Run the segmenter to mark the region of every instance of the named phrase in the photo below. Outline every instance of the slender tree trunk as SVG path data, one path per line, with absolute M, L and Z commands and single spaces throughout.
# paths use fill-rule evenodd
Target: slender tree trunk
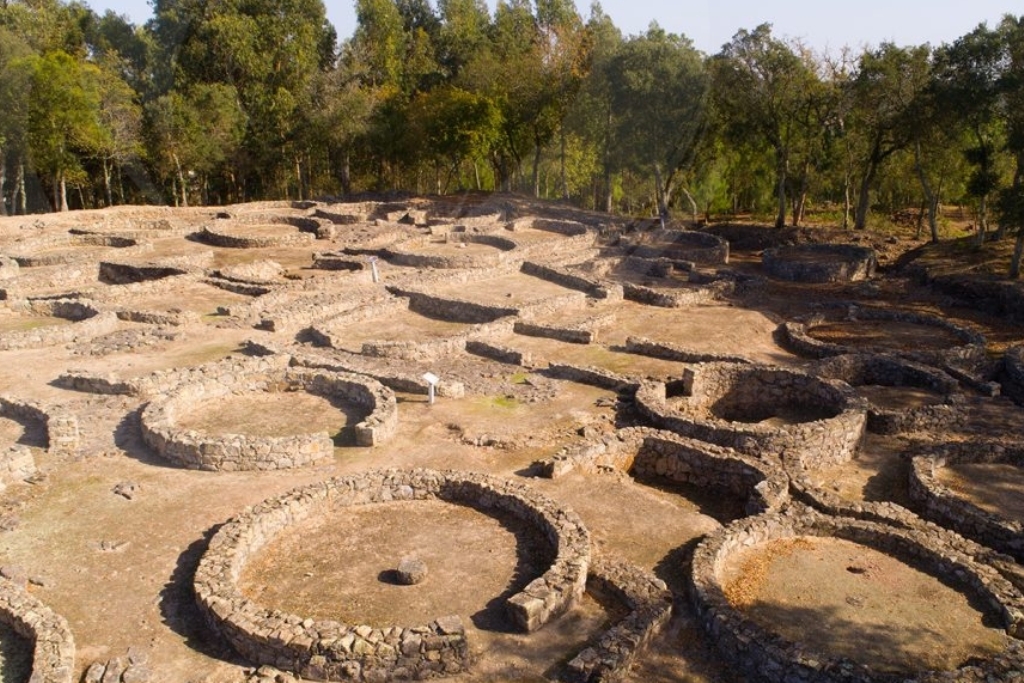
M 869 167 L 861 181 L 855 215 L 854 230 L 864 230 L 866 227 L 868 214 L 870 207 L 870 191 L 875 175 L 877 167 L 874 163 L 869 163 Z
M 654 169 L 656 188 L 656 200 L 660 225 L 662 229 L 666 229 L 668 218 L 668 200 L 665 194 L 662 183 L 662 175 L 659 163 L 654 163 Z
M 562 199 L 566 201 L 570 199 L 569 189 L 567 179 L 566 161 L 567 151 L 567 144 L 564 126 L 560 126 L 560 143 L 561 147 L 560 154 L 560 179 Z
M 481 178 L 479 170 L 478 161 L 474 158 L 472 162 L 473 167 L 475 183 L 476 190 L 478 191 L 482 190 L 482 185 Z
M 988 229 L 987 210 L 987 195 L 982 195 L 979 199 L 977 222 L 977 242 L 979 246 L 984 243 Z
M 9 215 L 6 206 L 6 198 L 7 196 L 4 191 L 7 179 L 6 176 L 6 156 L 2 147 L 0 147 L 0 216 L 4 216 Z M 12 202 L 12 213 L 13 211 L 13 200 Z
M 939 241 L 937 221 L 937 214 L 938 198 L 931 185 L 924 170 L 922 162 L 922 155 L 920 141 L 915 141 L 914 158 L 914 164 L 922 189 L 927 207 L 930 233 L 932 243 L 936 243 Z M 920 222 L 919 220 L 918 239 L 920 236 Z
M 104 183 L 105 200 L 108 207 L 113 205 L 113 196 L 111 180 L 111 165 L 108 159 L 104 158 L 102 161 L 102 167 Z
M 535 150 L 533 162 L 532 177 L 532 195 L 536 198 L 540 198 L 540 168 L 542 152 L 541 146 L 539 142 L 535 142 Z
M 775 222 L 775 228 L 780 229 L 785 226 L 786 208 L 786 193 L 785 189 L 788 169 L 788 161 L 787 156 L 781 149 L 777 153 L 777 194 L 778 210 Z
M 1024 226 L 1018 226 L 1014 249 L 1011 261 L 1009 273 L 1010 279 L 1018 280 L 1020 276 L 1022 256 L 1024 256 Z
M 25 165 L 24 161 L 21 157 L 17 166 L 15 185 L 15 200 L 13 203 L 16 208 L 15 213 L 19 215 L 27 215 L 27 199 L 26 182 Z
M 685 187 L 680 190 L 686 198 L 691 208 L 692 222 L 695 228 L 699 222 L 699 209 L 697 203 L 691 193 Z
M 58 203 L 58 210 L 61 212 L 65 212 L 69 211 L 69 208 L 67 200 L 67 194 L 66 179 L 62 170 L 58 175 L 55 185 L 57 194 L 56 198 Z

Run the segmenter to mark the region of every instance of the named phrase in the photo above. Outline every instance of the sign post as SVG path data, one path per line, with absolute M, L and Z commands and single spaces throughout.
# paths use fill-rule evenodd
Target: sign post
M 376 256 L 370 256 L 368 259 L 371 267 L 372 279 L 372 283 L 379 283 L 379 273 L 377 265 L 378 257 Z
M 426 372 L 421 378 L 428 383 L 428 389 L 429 403 L 432 404 L 435 402 L 435 387 L 440 382 L 440 378 L 436 375 L 430 372 Z

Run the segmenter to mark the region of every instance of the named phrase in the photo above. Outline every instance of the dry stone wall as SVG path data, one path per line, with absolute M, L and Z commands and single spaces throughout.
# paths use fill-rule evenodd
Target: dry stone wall
M 1009 396 L 1019 404 L 1024 405 L 1024 344 L 1010 348 L 1005 354 L 1003 371 L 1004 377 L 1002 385 L 1004 393 Z
M 54 325 L 7 333 L 0 337 L 0 350 L 8 350 L 60 345 L 111 332 L 118 328 L 118 318 L 113 312 L 107 311 L 102 312 L 90 303 L 76 300 L 64 299 L 60 300 L 41 300 L 28 302 L 24 307 L 19 307 L 27 313 L 36 316 L 58 318 L 73 321 L 72 325 Z
M 767 249 L 763 253 L 762 261 L 765 269 L 771 276 L 784 280 L 813 283 L 849 282 L 870 279 L 874 274 L 877 267 L 877 259 L 874 249 L 846 244 L 803 244 Z
M 771 540 L 801 537 L 832 537 L 867 546 L 915 566 L 921 566 L 934 575 L 975 595 L 1013 638 L 1002 652 L 986 659 L 974 658 L 958 669 L 948 672 L 922 672 L 898 677 L 906 683 L 936 683 L 952 681 L 982 681 L 1005 680 L 1024 665 L 1024 645 L 1017 638 L 1024 634 L 1024 596 L 992 568 L 980 564 L 928 528 L 900 529 L 877 523 L 827 516 L 796 504 L 780 511 L 740 520 L 707 537 L 698 547 L 693 559 L 690 596 L 704 628 L 725 659 L 754 680 L 778 683 L 801 681 L 816 683 L 889 683 L 894 680 L 892 672 L 876 670 L 844 658 L 810 650 L 798 642 L 790 641 L 752 621 L 726 599 L 722 582 L 723 569 L 732 554 Z
M 644 381 L 636 393 L 636 404 L 640 414 L 656 426 L 682 435 L 725 446 L 756 457 L 774 456 L 783 458 L 787 465 L 801 469 L 814 469 L 847 461 L 853 456 L 863 436 L 866 424 L 866 402 L 855 397 L 848 385 L 832 380 L 822 380 L 806 374 L 777 367 L 726 363 L 711 363 L 685 371 L 683 380 L 668 383 Z M 804 406 L 831 413 L 828 417 L 778 426 L 753 422 L 755 416 L 770 417 L 779 407 Z M 741 416 L 748 412 L 752 421 L 742 422 L 717 417 L 723 414 Z M 668 402 L 670 391 L 673 395 L 674 406 Z
M 75 642 L 66 621 L 16 583 L 0 578 L 0 620 L 33 644 L 32 673 L 28 683 L 74 683 Z
M 558 679 L 567 683 L 613 683 L 626 680 L 630 667 L 667 623 L 672 611 L 672 597 L 664 582 L 645 571 L 628 563 L 605 559 L 599 559 L 592 563 L 588 580 L 588 590 L 611 596 L 630 610 L 629 614 L 600 636 L 596 643 L 586 648 L 567 663 L 565 673 Z
M 1012 555 L 1019 561 L 1024 560 L 1024 526 L 1019 522 L 991 512 L 974 504 L 950 488 L 939 474 L 942 468 L 961 463 L 1008 464 L 1018 467 L 1024 466 L 1024 445 L 988 440 L 973 440 L 969 442 L 955 442 L 920 448 L 924 452 L 913 457 L 910 478 L 910 494 L 921 513 L 927 518 L 992 548 Z
M 25 420 L 37 422 L 45 426 L 47 435 L 47 451 L 53 454 L 64 455 L 76 453 L 80 446 L 79 424 L 76 416 L 64 408 L 48 406 L 34 402 L 22 400 L 8 395 L 0 395 L 0 415 L 17 420 Z
M 213 537 L 196 570 L 194 588 L 200 610 L 242 656 L 254 663 L 267 664 L 319 681 L 382 681 L 430 678 L 460 673 L 470 665 L 470 652 L 460 617 L 443 617 L 423 626 L 383 628 L 292 616 L 257 604 L 240 592 L 236 581 L 246 563 L 277 535 L 302 520 L 340 508 L 393 501 L 434 499 L 508 513 L 540 529 L 556 551 L 553 565 L 506 602 L 510 615 L 521 630 L 533 631 L 569 608 L 584 592 L 589 563 L 589 535 L 576 515 L 521 484 L 480 474 L 416 469 L 371 471 L 314 484 L 260 504 L 225 524 Z
M 268 375 L 266 369 L 240 376 L 231 375 L 200 383 L 179 385 L 172 393 L 152 400 L 141 413 L 142 434 L 145 443 L 164 458 L 193 469 L 224 471 L 288 469 L 314 464 L 333 459 L 334 443 L 327 431 L 283 437 L 258 437 L 236 434 L 213 436 L 177 427 L 177 417 L 215 400 L 227 398 L 238 392 L 301 391 L 363 406 L 369 414 L 354 427 L 356 445 L 374 446 L 393 435 L 397 427 L 397 403 L 393 393 L 372 379 L 355 375 L 294 369 Z

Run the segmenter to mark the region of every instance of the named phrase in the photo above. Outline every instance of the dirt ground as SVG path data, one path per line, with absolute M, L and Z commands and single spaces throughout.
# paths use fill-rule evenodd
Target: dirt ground
M 962 592 L 917 569 L 872 549 L 842 540 L 805 537 L 773 541 L 748 548 L 730 558 L 723 570 L 723 582 L 728 599 L 764 628 L 821 653 L 839 655 L 881 671 L 904 673 L 923 670 L 952 670 L 972 657 L 1000 652 L 1009 637 Z
M 1001 346 L 1024 338 L 1020 328 L 933 295 L 906 279 L 884 274 L 870 287 L 769 282 L 764 291 L 708 305 L 666 310 L 623 301 L 584 313 L 615 315 L 594 344 L 584 346 L 514 334 L 500 343 L 534 355 L 535 368 L 515 367 L 454 353 L 436 364 L 467 386 L 467 396 L 429 404 L 423 395 L 399 394 L 399 429 L 393 440 L 369 450 L 338 443 L 333 462 L 297 471 L 216 473 L 183 470 L 164 461 L 142 444 L 138 426 L 139 398 L 73 392 L 54 382 L 67 369 L 125 378 L 214 361 L 236 353 L 248 339 L 289 347 L 297 335 L 254 329 L 232 316 L 212 315 L 219 305 L 242 310 L 257 300 L 193 281 L 165 292 L 141 288 L 132 309 L 196 311 L 202 320 L 170 329 L 123 322 L 116 333 L 53 347 L 0 352 L 0 393 L 64 407 L 80 418 L 83 448 L 74 458 L 47 454 L 39 424 L 0 417 L 0 449 L 17 442 L 32 447 L 40 472 L 31 482 L 11 485 L 0 496 L 0 567 L 20 567 L 31 579 L 30 590 L 69 622 L 78 648 L 77 671 L 135 648 L 145 651 L 157 680 L 187 683 L 243 683 L 252 669 L 198 619 L 189 581 L 214 530 L 247 506 L 321 479 L 378 467 L 422 467 L 472 470 L 519 479 L 577 512 L 591 531 L 595 554 L 632 561 L 664 580 L 677 596 L 675 616 L 629 675 L 632 683 L 741 683 L 702 635 L 685 595 L 690 557 L 699 539 L 743 515 L 743 500 L 697 487 L 638 481 L 623 473 L 572 473 L 553 480 L 532 477 L 533 462 L 637 422 L 629 400 L 609 391 L 543 377 L 546 362 L 572 362 L 638 377 L 680 377 L 688 366 L 624 353 L 626 337 L 641 336 L 703 352 L 745 356 L 759 362 L 799 368 L 804 362 L 775 343 L 777 323 L 830 302 L 851 300 L 940 314 L 979 330 Z M 591 593 L 566 616 L 533 635 L 511 634 L 495 606 L 499 597 L 542 570 L 547 556 L 528 528 L 468 508 L 440 503 L 397 503 L 323 517 L 284 532 L 245 572 L 245 591 L 284 610 L 355 620 L 405 623 L 455 612 L 469 625 L 475 669 L 458 681 L 549 681 L 579 649 L 622 615 L 622 606 Z M 990 652 L 1003 641 L 962 593 L 891 558 L 849 544 L 816 540 L 807 547 L 755 553 L 734 567 L 752 617 L 830 653 L 878 655 L 893 670 L 908 670 L 918 661 L 945 667 Z M 181 417 L 189 427 L 217 432 L 288 434 L 343 426 L 358 417 L 348 408 L 300 393 L 239 395 Z M 817 482 L 852 500 L 890 500 L 907 505 L 905 450 L 908 438 L 868 435 L 853 462 L 814 474 Z M 209 269 L 271 260 L 343 294 L 363 282 L 340 272 L 311 271 L 312 252 L 341 251 L 346 245 L 344 229 L 332 244 L 249 250 L 213 248 L 182 237 L 160 238 L 146 260 L 207 253 Z M 26 236 L 89 226 L 111 232 L 160 220 L 198 227 L 212 218 L 212 210 L 127 209 L 47 217 L 45 229 L 22 229 L 23 218 L 0 218 L 0 254 Z M 495 278 L 492 286 L 449 287 L 446 294 L 475 301 L 514 304 L 572 291 L 521 274 Z M 915 438 L 970 438 L 977 433 L 1020 434 L 1020 407 L 971 394 L 971 428 Z M 352 351 L 360 340 L 441 336 L 464 328 L 408 314 L 350 329 Z M 991 504 L 1008 514 L 1024 514 L 1014 503 L 1020 473 L 999 470 L 998 487 L 989 473 L 957 472 L 965 496 L 996 496 Z M 870 342 L 905 347 L 949 343 L 936 329 L 887 324 L 870 327 Z M 25 683 L 24 644 L 0 629 L 0 683 Z M 414 554 L 427 561 L 429 576 L 421 586 L 395 586 L 389 573 L 402 557 Z M 863 393 L 890 407 L 909 407 L 934 400 L 923 392 L 867 388 Z M 93 275 L 66 287 L 39 287 L 31 296 L 75 293 L 102 301 L 103 285 Z M 759 276 L 759 248 L 734 248 L 732 269 Z M 45 321 L 9 312 L 0 316 L 0 335 Z M 517 210 L 571 218 L 568 208 L 521 204 Z M 436 253 L 494 253 L 492 247 L 439 245 Z M 509 235 L 547 241 L 562 239 L 553 232 L 530 230 Z M 132 349 L 115 342 L 142 335 L 151 342 Z M 385 282 L 412 270 L 385 267 Z M 867 330 L 841 330 L 844 339 L 867 337 Z M 135 485 L 130 499 L 113 491 L 124 483 Z

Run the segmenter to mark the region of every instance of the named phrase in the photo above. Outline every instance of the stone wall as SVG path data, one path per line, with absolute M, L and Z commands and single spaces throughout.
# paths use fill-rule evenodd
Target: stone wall
M 118 318 L 113 312 L 107 311 L 101 312 L 90 303 L 76 300 L 64 299 L 31 301 L 23 310 L 33 315 L 60 318 L 73 321 L 72 325 L 53 325 L 6 333 L 0 336 L 0 350 L 9 350 L 53 346 L 83 340 L 90 337 L 114 331 L 118 326 Z
M 36 472 L 35 462 L 31 450 L 27 447 L 14 444 L 0 450 L 0 493 L 9 485 L 22 482 Z
M 1024 445 L 1007 443 L 993 440 L 973 440 L 969 442 L 955 442 L 920 448 L 921 453 L 913 457 L 910 478 L 910 495 L 923 516 L 992 548 L 1012 555 L 1019 561 L 1024 561 L 1024 526 L 1019 522 L 985 510 L 961 496 L 945 484 L 939 474 L 940 469 L 948 465 L 965 463 L 1008 464 L 1018 467 L 1024 466 Z
M 99 247 L 108 247 L 112 250 L 117 249 L 133 248 L 134 254 L 153 249 L 151 244 L 140 244 L 132 239 L 111 235 L 62 233 L 43 237 L 38 237 L 23 241 L 6 250 L 8 255 L 24 268 L 32 268 L 59 265 L 94 260 L 94 255 L 84 250 L 77 251 L 76 247 L 88 246 Z M 46 251 L 63 248 L 59 251 Z
M 612 391 L 630 393 L 636 391 L 638 384 L 636 380 L 601 368 L 581 366 L 563 363 L 551 362 L 543 372 L 545 376 L 592 386 Z
M 142 437 L 145 443 L 162 457 L 192 469 L 223 471 L 288 469 L 319 463 L 333 458 L 334 444 L 327 431 L 280 437 L 259 437 L 235 434 L 213 436 L 177 427 L 178 416 L 217 399 L 241 392 L 303 391 L 328 398 L 356 404 L 366 409 L 368 415 L 354 427 L 356 445 L 374 446 L 393 435 L 397 427 L 397 402 L 392 392 L 370 378 L 348 374 L 319 372 L 314 370 L 291 369 L 281 373 L 268 373 L 265 368 L 241 375 L 229 375 L 199 383 L 182 384 L 170 393 L 152 400 L 143 410 L 141 416 Z
M 720 280 L 707 285 L 696 285 L 683 288 L 654 288 L 626 282 L 622 283 L 625 299 L 645 305 L 672 308 L 692 306 L 709 303 L 719 300 L 734 292 L 736 284 L 730 280 Z
M 800 643 L 788 640 L 750 620 L 726 599 L 722 583 L 723 570 L 731 555 L 770 540 L 800 537 L 834 537 L 869 547 L 916 566 L 977 597 L 1012 637 L 1003 651 L 987 659 L 974 658 L 954 672 L 923 672 L 898 676 L 900 681 L 919 682 L 1004 680 L 1024 664 L 1024 648 L 1017 638 L 1024 634 L 1024 596 L 993 569 L 977 562 L 928 528 L 901 529 L 869 522 L 826 516 L 796 504 L 784 510 L 740 520 L 708 536 L 696 549 L 692 565 L 690 595 L 703 627 L 726 661 L 751 679 L 776 683 L 811 681 L 815 683 L 887 683 L 896 680 L 891 672 L 879 671 L 844 658 L 810 650 Z
M 567 663 L 565 673 L 558 679 L 567 683 L 615 683 L 626 680 L 631 665 L 646 648 L 655 635 L 663 629 L 671 616 L 672 608 L 672 596 L 663 581 L 632 564 L 599 558 L 591 564 L 587 590 L 611 597 L 629 609 L 629 614 L 602 634 L 594 644 L 587 647 Z
M 631 336 L 626 339 L 625 350 L 629 353 L 683 363 L 707 363 L 712 362 L 751 363 L 749 359 L 738 356 L 701 352 L 667 342 L 659 342 L 640 337 Z
M 513 330 L 513 323 L 511 319 L 471 326 L 468 330 L 443 338 L 420 341 L 375 341 L 362 343 L 361 352 L 363 356 L 410 360 L 424 362 L 445 358 L 464 351 L 470 340 L 477 338 L 485 339 L 506 336 Z
M 966 407 L 958 382 L 947 374 L 933 368 L 888 354 L 851 354 L 831 357 L 818 362 L 808 371 L 814 375 L 843 381 L 855 387 L 867 385 L 920 388 L 935 393 L 942 403 L 914 407 L 886 408 L 870 403 L 868 411 L 867 430 L 880 434 L 895 434 L 918 431 L 932 431 L 964 424 L 967 419 Z
M 616 283 L 595 278 L 590 278 L 563 268 L 538 263 L 530 261 L 524 261 L 521 267 L 523 273 L 567 288 L 584 292 L 587 296 L 597 299 L 606 299 L 610 301 L 618 301 L 623 299 L 623 293 L 622 286 Z
M 871 279 L 877 267 L 877 259 L 874 249 L 847 244 L 802 244 L 766 249 L 763 253 L 762 261 L 765 270 L 772 276 L 783 280 L 812 283 L 848 282 Z
M 833 380 L 822 380 L 809 375 L 777 367 L 740 364 L 710 363 L 685 372 L 683 381 L 668 383 L 644 381 L 635 395 L 639 413 L 655 426 L 686 436 L 728 447 L 756 457 L 773 456 L 783 458 L 787 465 L 801 469 L 814 469 L 847 461 L 852 458 L 863 436 L 866 423 L 866 402 L 855 397 L 848 386 Z M 717 415 L 743 412 L 773 414 L 776 409 L 785 406 L 805 406 L 832 413 L 829 417 L 779 426 L 723 419 Z M 668 403 L 671 395 L 674 405 Z
M 723 491 L 747 501 L 747 510 L 751 514 L 777 508 L 788 500 L 788 477 L 780 465 L 768 460 L 760 460 L 731 449 L 667 432 L 643 427 L 621 429 L 615 434 L 562 451 L 541 464 L 541 474 L 555 479 L 575 470 L 592 473 L 610 470 L 625 472 L 642 479 L 660 479 Z
M 715 235 L 695 231 L 659 230 L 643 235 L 635 242 L 627 246 L 627 250 L 630 255 L 643 259 L 667 259 L 671 261 L 684 261 L 702 265 L 717 265 L 729 263 L 729 242 Z
M 978 333 L 944 319 L 912 312 L 884 309 L 863 308 L 855 305 L 836 305 L 845 311 L 845 315 L 817 315 L 803 322 L 788 322 L 779 327 L 778 333 L 784 345 L 796 353 L 806 357 L 821 358 L 837 355 L 870 353 L 875 354 L 890 354 L 928 365 L 942 366 L 948 363 L 971 365 L 983 361 L 985 357 L 985 338 Z M 837 320 L 855 321 L 859 320 L 876 321 L 890 321 L 935 327 L 948 331 L 958 338 L 963 344 L 944 349 L 936 350 L 913 349 L 899 352 L 885 348 L 852 347 L 817 340 L 808 333 L 814 326 Z
M 299 231 L 282 231 L 281 235 L 255 235 L 233 234 L 224 231 L 224 226 L 218 225 L 214 227 L 204 225 L 195 235 L 195 239 L 209 245 L 223 248 L 244 249 L 308 245 L 316 239 L 316 235 Z
M 1004 356 L 1002 389 L 1004 393 L 1019 404 L 1024 405 L 1024 344 L 1009 348 Z
M 0 395 L 0 415 L 17 420 L 25 420 L 37 422 L 45 426 L 47 434 L 47 451 L 53 454 L 64 455 L 76 453 L 80 446 L 80 437 L 78 420 L 74 414 L 60 407 L 47 406 L 6 395 Z
M 401 500 L 438 499 L 477 508 L 485 513 L 490 509 L 509 513 L 538 528 L 553 546 L 556 556 L 551 568 L 507 601 L 509 614 L 520 629 L 530 632 L 571 607 L 584 591 L 589 564 L 589 535 L 576 515 L 522 484 L 481 474 L 422 470 L 381 470 L 338 478 L 308 486 L 255 506 L 221 527 L 212 539 L 195 572 L 194 589 L 200 609 L 213 626 L 249 661 L 292 671 L 305 678 L 334 681 L 382 681 L 430 678 L 460 673 L 469 666 L 470 652 L 460 617 L 444 617 L 423 626 L 383 628 L 301 618 L 258 605 L 241 593 L 236 582 L 246 562 L 281 532 L 303 520 L 340 508 Z
M 33 644 L 32 673 L 29 683 L 74 683 L 75 646 L 74 639 L 66 621 L 16 583 L 0 578 L 0 621 L 12 628 L 19 635 Z

